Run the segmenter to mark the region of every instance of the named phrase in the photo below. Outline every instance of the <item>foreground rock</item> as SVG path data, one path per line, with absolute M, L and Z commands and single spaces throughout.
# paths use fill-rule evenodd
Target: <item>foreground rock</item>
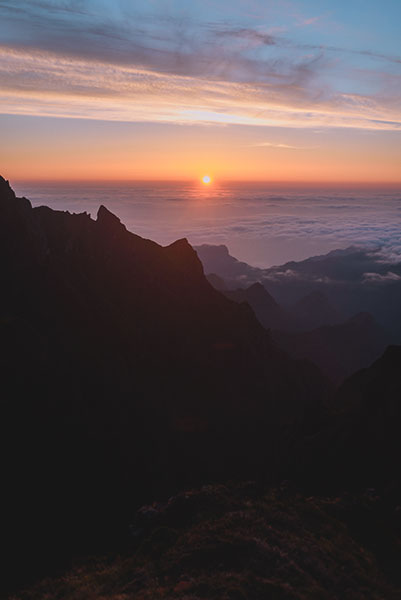
M 61 578 L 48 579 L 28 591 L 14 596 L 12 600 L 29 600 L 69 598 L 76 600 L 117 600 L 132 598 L 136 600 L 259 600 L 264 597 L 279 600 L 342 600 L 346 598 L 357 600 L 394 600 L 400 597 L 401 588 L 397 566 L 401 557 L 399 515 L 371 491 L 358 496 L 347 495 L 331 498 L 304 496 L 285 485 L 263 494 L 253 483 L 232 486 L 209 486 L 179 494 L 165 503 L 143 507 L 138 513 L 132 528 L 132 548 L 123 555 L 112 559 L 94 560 L 77 568 Z

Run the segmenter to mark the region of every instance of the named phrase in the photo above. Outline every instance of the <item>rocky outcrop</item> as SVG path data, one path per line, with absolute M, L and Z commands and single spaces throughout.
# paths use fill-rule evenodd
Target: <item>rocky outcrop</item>
M 15 559 L 19 564 L 19 572 L 50 559 L 32 548 L 40 532 L 44 550 L 55 546 L 68 556 L 75 548 L 96 544 L 98 520 L 108 506 L 102 534 L 105 541 L 119 527 L 129 506 L 149 497 L 194 482 L 253 474 L 274 479 L 287 467 L 292 441 L 322 412 L 329 385 L 312 364 L 295 362 L 274 348 L 249 307 L 231 302 L 213 288 L 205 277 L 198 256 L 185 239 L 164 248 L 127 231 L 116 216 L 102 206 L 95 221 L 89 215 L 55 211 L 46 207 L 32 208 L 28 200 L 16 198 L 3 179 L 0 200 L 0 266 L 2 277 L 0 304 L 0 358 L 3 401 L 4 484 L 7 491 L 8 530 L 4 534 L 9 559 L 8 574 Z M 56 513 L 65 513 L 62 529 L 56 532 L 52 524 Z M 62 548 L 53 536 L 63 537 Z
M 15 600 L 33 600 L 87 597 L 89 584 L 91 598 L 134 598 L 138 600 L 182 600 L 186 598 L 252 599 L 303 600 L 313 598 L 336 600 L 351 598 L 355 600 L 376 599 L 396 600 L 400 597 L 399 562 L 401 557 L 397 513 L 374 493 L 356 495 L 345 494 L 331 498 L 306 496 L 286 485 L 265 492 L 252 482 L 233 485 L 210 485 L 176 494 L 167 501 L 144 506 L 137 512 L 131 530 L 131 545 L 126 555 L 81 564 L 66 575 L 45 581 L 15 596 Z

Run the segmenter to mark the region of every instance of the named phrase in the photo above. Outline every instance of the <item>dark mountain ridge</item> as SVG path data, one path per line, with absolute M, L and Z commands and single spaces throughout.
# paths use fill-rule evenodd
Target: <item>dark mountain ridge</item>
M 276 345 L 294 358 L 311 360 L 336 385 L 357 371 L 368 366 L 382 354 L 391 338 L 369 313 L 363 312 L 341 322 L 341 316 L 322 292 L 312 292 L 290 307 L 285 309 L 278 304 L 261 283 L 254 283 L 248 288 L 241 288 L 234 290 L 221 289 L 222 293 L 228 298 L 240 303 L 246 302 L 253 310 L 260 323 L 269 330 Z M 222 287 L 218 275 L 214 278 L 208 277 L 212 284 Z
M 396 561 L 400 551 L 396 509 L 401 497 L 398 469 L 400 414 L 400 348 L 390 347 L 377 362 L 346 380 L 336 395 L 317 367 L 306 360 L 293 360 L 275 344 L 247 304 L 230 301 L 207 282 L 199 257 L 184 238 L 165 248 L 128 232 L 115 215 L 101 206 L 95 221 L 85 213 L 75 215 L 42 207 L 33 209 L 27 198 L 16 198 L 7 181 L 0 178 L 0 265 L 3 283 L 0 299 L 0 358 L 4 496 L 7 521 L 3 528 L 4 572 L 2 586 L 16 587 L 67 563 L 74 555 L 127 550 L 126 526 L 135 510 L 142 503 L 165 497 L 190 484 L 256 478 L 257 484 L 241 488 L 216 486 L 172 496 L 171 500 L 142 509 L 141 516 L 156 515 L 154 522 L 133 550 L 128 541 L 128 558 L 109 563 L 112 569 L 86 567 L 72 576 L 46 583 L 21 598 L 64 595 L 78 597 L 136 594 L 140 597 L 181 597 L 189 591 L 212 598 L 218 584 L 219 598 L 254 597 L 270 593 L 282 598 L 307 598 L 311 584 L 320 597 L 345 597 L 351 591 L 357 599 L 373 588 L 375 597 L 397 597 Z M 310 490 L 360 489 L 372 485 L 384 490 L 378 510 L 366 498 L 337 500 L 310 497 Z M 258 283 L 250 292 L 253 299 L 280 313 L 278 303 Z M 305 491 L 289 494 L 290 483 L 282 484 L 266 498 L 263 490 L 289 476 Z M 365 326 L 368 316 L 362 314 L 350 326 Z M 232 586 L 227 579 L 233 571 L 242 573 Z M 365 535 L 366 523 L 373 523 L 373 534 Z M 324 329 L 332 335 L 342 324 Z
M 398 511 L 401 498 L 401 480 L 399 466 L 399 458 L 401 454 L 401 439 L 399 434 L 401 427 L 401 346 L 391 346 L 368 368 L 362 369 L 347 379 L 338 390 L 329 418 L 319 426 L 319 431 L 305 441 L 303 458 L 304 464 L 304 478 L 319 479 L 320 485 L 336 486 L 339 481 L 344 488 L 354 490 L 363 485 L 383 490 L 391 500 L 392 510 Z
M 86 214 L 70 214 L 45 207 L 33 208 L 27 198 L 16 198 L 7 181 L 0 179 L 0 264 L 2 275 L 2 293 L 0 299 L 0 355 L 1 359 L 4 475 L 8 521 L 4 539 L 8 554 L 8 576 L 17 563 L 19 575 L 64 553 L 67 557 L 82 548 L 100 547 L 125 524 L 129 507 L 190 483 L 254 475 L 274 480 L 286 471 L 293 441 L 321 417 L 330 390 L 326 380 L 310 362 L 293 360 L 275 347 L 248 307 L 228 300 L 208 283 L 197 255 L 185 239 L 164 248 L 127 231 L 117 217 L 101 206 L 96 221 Z M 43 539 L 42 554 L 36 546 L 38 535 Z M 96 523 L 106 515 L 101 533 Z
M 308 330 L 326 325 L 332 325 L 337 324 L 342 321 L 342 316 L 336 308 L 332 304 L 329 299 L 322 291 L 314 290 L 303 297 L 290 307 L 291 312 L 294 316 L 299 328 L 304 330 Z
M 401 344 L 401 263 L 386 248 L 354 247 L 332 251 L 325 255 L 312 257 L 299 262 L 291 261 L 283 265 L 263 269 L 253 267 L 237 260 L 229 254 L 228 249 L 224 246 L 203 245 L 195 248 L 202 261 L 207 275 L 212 273 L 221 278 L 220 289 L 235 290 L 239 287 L 246 288 L 257 282 L 261 282 L 278 303 L 286 310 L 292 311 L 299 302 L 304 303 L 303 297 L 316 297 L 318 293 L 331 307 L 332 316 L 328 312 L 326 320 L 307 324 L 304 329 L 331 324 L 351 317 L 360 312 L 369 312 L 387 332 L 389 343 Z M 313 316 L 313 311 L 309 310 L 309 315 Z M 337 316 L 333 322 L 336 311 Z
M 258 282 L 253 284 L 248 288 L 244 289 L 228 290 L 221 290 L 226 297 L 239 303 L 243 302 L 247 302 L 254 312 L 260 323 L 267 329 L 275 328 L 284 329 L 296 327 L 296 321 L 291 314 L 280 306 L 261 283 Z
M 387 346 L 388 336 L 369 313 L 360 313 L 349 319 L 336 325 L 318 327 L 310 331 L 302 332 L 274 331 L 272 335 L 274 340 L 280 348 L 284 349 L 294 358 L 307 358 L 316 364 L 334 383 L 339 384 L 346 378 L 365 367 L 369 367 L 375 360 L 381 356 Z

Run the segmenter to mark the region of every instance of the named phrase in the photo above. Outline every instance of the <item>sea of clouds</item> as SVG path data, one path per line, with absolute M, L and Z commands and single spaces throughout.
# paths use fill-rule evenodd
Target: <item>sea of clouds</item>
M 98 207 L 103 204 L 118 216 L 129 230 L 165 245 L 185 236 L 193 245 L 210 244 L 225 244 L 233 256 L 249 264 L 263 268 L 300 260 L 350 246 L 359 246 L 372 251 L 376 262 L 401 263 L 401 194 L 393 191 L 358 191 L 350 192 L 315 190 L 302 192 L 291 190 L 284 191 L 270 190 L 267 185 L 223 184 L 203 189 L 197 184 L 183 183 L 65 184 L 45 184 L 24 182 L 14 186 L 18 195 L 26 195 L 35 206 L 45 204 L 59 210 L 74 212 L 88 212 L 95 218 Z

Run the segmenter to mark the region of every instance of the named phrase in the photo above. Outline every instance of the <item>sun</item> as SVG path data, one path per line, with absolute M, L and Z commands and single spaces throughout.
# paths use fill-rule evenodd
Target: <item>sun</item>
M 211 183 L 211 177 L 208 175 L 204 175 L 202 178 L 202 182 L 207 185 Z

